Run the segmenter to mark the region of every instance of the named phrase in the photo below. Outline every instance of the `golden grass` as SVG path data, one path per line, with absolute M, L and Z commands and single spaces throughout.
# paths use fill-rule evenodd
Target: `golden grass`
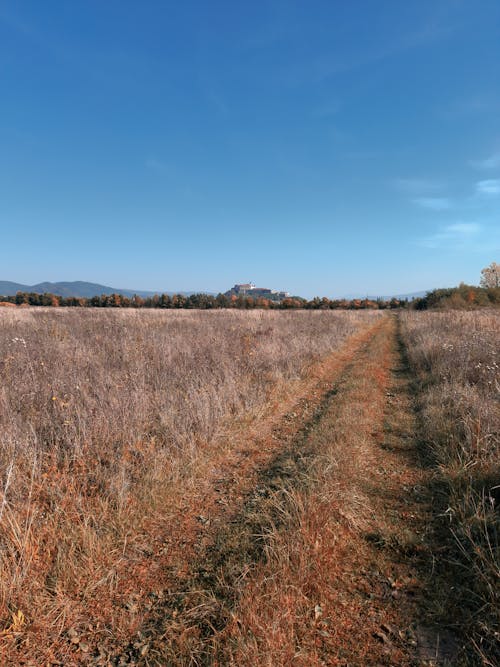
M 389 368 L 394 362 L 392 324 L 389 320 L 346 369 L 326 410 L 301 447 L 303 454 L 313 453 L 304 470 L 298 469 L 291 484 L 275 491 L 267 501 L 259 505 L 260 521 L 264 525 L 265 559 L 251 569 L 242 585 L 228 625 L 216 638 L 217 664 L 313 667 L 324 665 L 406 665 L 411 663 L 413 650 L 403 639 L 412 619 L 404 605 L 386 594 L 391 573 L 406 571 L 393 563 L 391 556 L 380 552 L 366 541 L 366 537 L 374 528 L 387 530 L 387 512 L 395 506 L 377 496 L 389 483 L 382 465 L 377 435 L 381 433 L 387 399 L 386 390 L 391 382 Z M 402 482 L 413 479 L 419 473 L 409 470 L 397 457 L 391 462 L 386 455 L 384 466 L 391 467 L 397 494 Z M 396 607 L 401 608 L 396 614 L 397 634 L 385 644 L 380 641 L 381 627 L 392 625 Z
M 280 383 L 294 383 L 307 373 L 313 362 L 336 349 L 358 329 L 379 317 L 377 312 L 192 312 L 4 309 L 0 317 L 0 473 L 0 639 L 4 664 L 20 664 L 21 657 L 38 665 L 54 659 L 64 664 L 84 663 L 105 643 L 125 644 L 141 625 L 145 599 L 163 575 L 148 553 L 157 553 L 171 526 L 179 524 L 179 498 L 196 492 L 194 479 L 200 454 L 216 448 L 223 435 L 226 444 L 233 424 L 260 412 L 271 392 Z
M 467 312 L 409 312 L 402 315 L 403 332 L 410 362 L 419 377 L 421 424 L 427 453 L 435 467 L 434 493 L 435 497 L 435 531 L 444 544 L 439 564 L 442 575 L 435 613 L 437 617 L 466 635 L 476 651 L 478 664 L 491 665 L 500 663 L 500 547 L 499 542 L 500 520 L 500 481 L 499 458 L 500 428 L 500 361 L 499 357 L 500 321 L 498 311 L 478 310 Z

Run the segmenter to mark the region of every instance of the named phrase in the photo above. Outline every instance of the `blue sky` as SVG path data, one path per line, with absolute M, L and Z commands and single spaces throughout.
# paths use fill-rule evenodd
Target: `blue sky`
M 500 3 L 496 0 L 343 1 L 267 2 L 79 0 L 0 1 L 0 279 L 31 283 L 48 280 L 84 280 L 137 289 L 223 291 L 236 282 L 251 282 L 307 296 L 400 293 L 479 280 L 481 268 L 500 259 Z

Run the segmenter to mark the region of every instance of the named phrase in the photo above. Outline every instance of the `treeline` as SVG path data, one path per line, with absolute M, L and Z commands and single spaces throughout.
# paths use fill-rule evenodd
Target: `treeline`
M 441 289 L 437 289 L 429 292 L 424 297 L 415 299 L 411 304 L 412 309 L 423 310 L 438 308 L 464 309 L 480 307 L 494 307 L 500 305 L 500 287 L 477 287 L 461 283 L 458 287 Z
M 48 293 L 43 294 L 19 292 L 14 296 L 0 296 L 0 305 L 68 307 L 125 308 L 199 309 L 222 309 L 226 308 L 247 309 L 270 309 L 281 310 L 300 309 L 323 310 L 346 309 L 350 310 L 371 309 L 392 309 L 407 308 L 419 310 L 442 308 L 463 309 L 488 306 L 500 306 L 500 287 L 479 287 L 462 284 L 454 288 L 438 289 L 428 292 L 425 296 L 412 301 L 394 298 L 390 300 L 352 299 L 332 299 L 316 297 L 310 300 L 299 297 L 290 297 L 278 302 L 263 297 L 255 298 L 248 296 L 229 296 L 222 294 L 215 296 L 201 293 L 188 295 L 178 294 L 171 295 L 163 294 L 144 298 L 137 295 L 130 297 L 117 294 L 95 296 L 90 298 L 80 297 L 64 297 Z
M 21 306 L 78 307 L 117 308 L 208 309 L 234 308 L 239 309 L 275 309 L 279 310 L 298 309 L 316 309 L 320 310 L 341 309 L 357 310 L 362 309 L 388 309 L 405 308 L 409 305 L 407 300 L 392 299 L 388 301 L 382 300 L 358 299 L 349 300 L 343 299 L 332 300 L 325 297 L 321 298 L 317 297 L 309 301 L 299 297 L 290 297 L 278 302 L 263 297 L 257 298 L 246 296 L 228 296 L 221 294 L 215 296 L 201 293 L 188 295 L 177 294 L 171 295 L 163 294 L 145 298 L 138 296 L 128 297 L 118 294 L 95 296 L 90 298 L 78 297 L 63 297 L 48 293 L 43 294 L 19 292 L 14 296 L 8 296 L 0 297 L 0 302 Z

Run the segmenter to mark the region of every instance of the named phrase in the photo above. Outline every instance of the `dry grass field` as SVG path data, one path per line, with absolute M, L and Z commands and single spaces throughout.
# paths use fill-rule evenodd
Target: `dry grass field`
M 477 664 L 494 665 L 500 661 L 500 457 L 500 319 L 498 311 L 475 310 L 442 312 L 406 313 L 402 316 L 403 333 L 406 343 L 410 362 L 420 381 L 419 403 L 422 435 L 426 452 L 434 466 L 435 516 L 434 528 L 443 548 L 438 565 L 442 570 L 441 591 L 435 591 L 434 612 L 441 621 L 468 633 L 481 661 Z
M 498 635 L 498 315 L 493 311 L 383 313 L 375 311 L 191 311 L 5 308 L 0 311 L 0 643 L 2 665 L 266 665 L 270 666 L 495 664 Z
M 140 625 L 146 588 L 159 575 L 145 562 L 155 543 L 179 525 L 179 517 L 173 510 L 181 497 L 190 495 L 222 437 L 228 450 L 228 434 L 237 433 L 267 409 L 272 396 L 299 383 L 315 362 L 340 348 L 347 338 L 379 317 L 376 313 L 282 313 L 225 311 L 211 312 L 133 312 L 85 310 L 6 309 L 1 313 L 0 330 L 1 535 L 0 614 L 4 660 L 19 665 L 22 656 L 38 665 L 53 660 L 70 665 L 76 647 L 83 662 L 95 648 L 95 641 L 125 642 Z M 83 629 L 89 639 L 77 641 Z

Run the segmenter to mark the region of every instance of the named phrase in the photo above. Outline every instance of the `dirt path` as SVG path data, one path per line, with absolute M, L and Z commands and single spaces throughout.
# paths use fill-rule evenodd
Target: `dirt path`
M 418 621 L 424 593 L 421 572 L 430 557 L 426 542 L 427 500 L 422 492 L 425 473 L 419 464 L 416 450 L 415 425 L 407 376 L 398 343 L 396 318 L 389 316 L 370 329 L 353 336 L 346 346 L 316 369 L 297 402 L 289 397 L 290 408 L 284 415 L 248 429 L 238 447 L 220 448 L 217 460 L 212 453 L 190 492 L 176 507 L 177 527 L 164 541 L 163 555 L 153 553 L 160 586 L 152 587 L 148 612 L 131 645 L 115 651 L 112 664 L 171 665 L 404 665 L 442 664 L 438 634 Z M 93 657 L 93 664 L 109 664 L 110 654 Z

